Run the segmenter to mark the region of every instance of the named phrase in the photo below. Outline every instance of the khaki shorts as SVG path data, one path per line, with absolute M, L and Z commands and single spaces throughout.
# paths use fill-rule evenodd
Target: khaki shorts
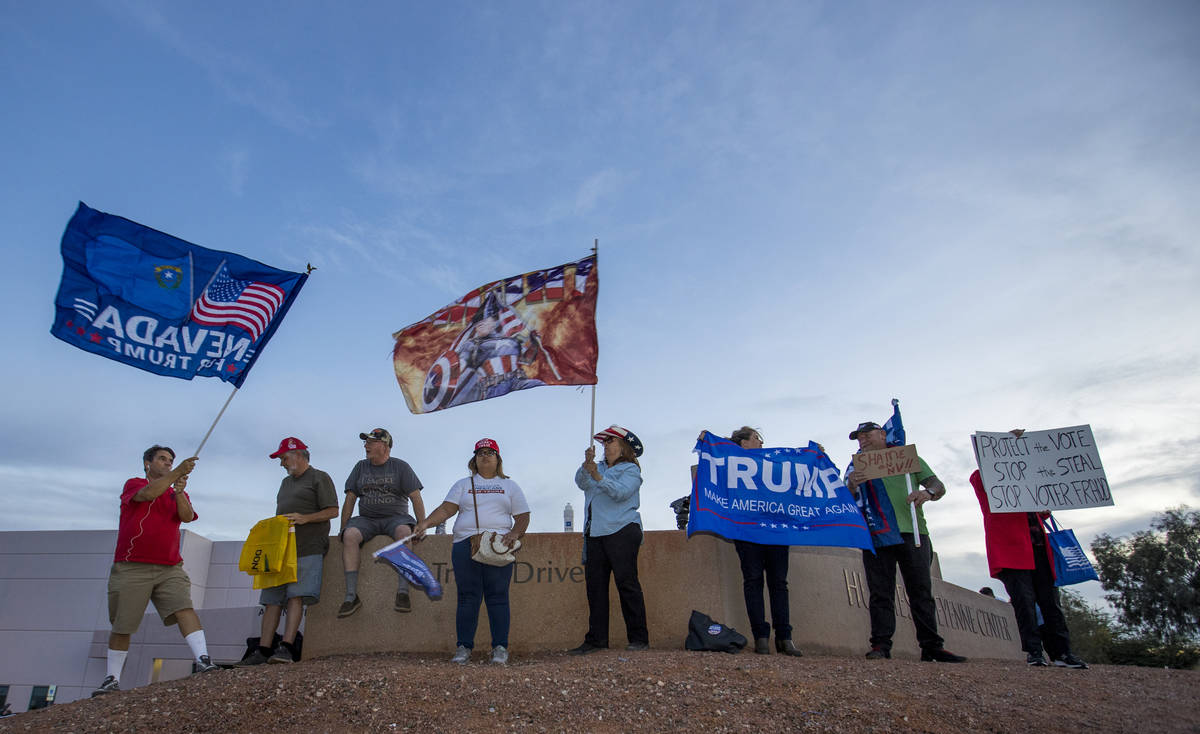
M 118 562 L 113 564 L 108 583 L 108 599 L 109 617 L 113 634 L 132 634 L 136 632 L 146 611 L 147 603 L 152 601 L 165 626 L 176 625 L 176 612 L 194 608 L 190 595 L 191 583 L 181 564 L 172 566 L 131 562 Z

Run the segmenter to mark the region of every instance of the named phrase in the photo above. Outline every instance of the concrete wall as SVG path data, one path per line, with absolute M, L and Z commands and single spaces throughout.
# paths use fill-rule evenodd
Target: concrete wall
M 0 533 L 0 666 L 0 685 L 9 685 L 8 702 L 16 713 L 26 710 L 34 685 L 56 685 L 56 704 L 87 697 L 105 676 L 108 632 L 107 581 L 116 542 L 116 530 L 101 531 L 45 531 Z M 181 554 L 192 584 L 192 599 L 205 627 L 211 656 L 216 660 L 239 660 L 247 637 L 257 636 L 260 624 L 256 593 L 250 589 L 250 577 L 235 570 L 241 542 L 214 542 L 185 530 L 181 535 Z M 121 681 L 124 689 L 151 683 L 155 657 L 164 660 L 159 681 L 190 673 L 191 653 L 175 626 L 165 627 L 151 606 L 133 638 Z
M 358 591 L 364 607 L 351 618 L 335 618 L 344 593 L 340 543 L 334 539 L 326 559 L 322 602 L 308 610 L 305 657 L 343 653 L 388 650 L 452 653 L 455 645 L 454 618 L 457 597 L 450 564 L 450 536 L 433 536 L 415 548 L 444 585 L 444 598 L 435 602 L 413 589 L 413 612 L 402 614 L 392 610 L 396 573 L 387 565 L 369 562 L 369 552 L 387 544 L 378 538 L 365 546 Z M 649 531 L 638 559 L 653 648 L 682 649 L 692 608 L 751 635 L 744 604 L 740 567 L 732 543 L 706 535 L 687 538 L 682 531 Z M 512 607 L 511 647 L 516 654 L 538 650 L 563 650 L 580 644 L 586 631 L 587 608 L 581 557 L 582 535 L 575 533 L 542 533 L 529 535 L 515 568 L 510 600 Z M 869 647 L 868 595 L 859 550 L 796 547 L 791 550 L 789 580 L 793 638 L 804 651 L 861 656 Z M 1011 606 L 942 581 L 935 562 L 934 592 L 938 607 L 939 629 L 949 649 L 971 657 L 1019 658 L 1021 653 Z M 912 658 L 919 654 L 902 585 L 898 588 L 897 627 L 893 655 Z M 610 644 L 616 648 L 626 643 L 615 587 L 610 590 Z M 490 647 L 486 610 L 482 608 L 475 643 L 477 650 Z
M 56 685 L 56 703 L 87 697 L 105 675 L 108 631 L 107 581 L 117 531 L 0 532 L 0 685 L 10 685 L 8 700 L 15 712 L 25 711 L 34 685 Z M 358 592 L 365 607 L 349 619 L 335 618 L 344 594 L 341 545 L 334 537 L 326 559 L 322 602 L 308 610 L 304 624 L 306 657 L 352 652 L 415 651 L 449 654 L 453 651 L 456 590 L 450 565 L 450 535 L 426 538 L 416 549 L 444 584 L 445 598 L 434 603 L 414 588 L 411 614 L 392 611 L 397 576 L 388 565 L 370 562 L 369 552 L 386 544 L 379 538 L 366 545 Z M 700 610 L 748 635 L 738 559 L 731 543 L 705 535 L 688 540 L 682 531 L 647 531 L 639 560 L 653 648 L 681 649 L 692 609 Z M 578 646 L 586 630 L 587 609 L 581 561 L 582 536 L 577 533 L 530 534 L 513 572 L 511 645 L 515 654 Z M 796 547 L 791 552 L 789 582 L 794 638 L 805 651 L 861 656 L 868 647 L 867 592 L 858 550 Z M 247 637 L 258 637 L 261 612 L 249 577 L 236 569 L 241 542 L 215 542 L 185 531 L 180 542 L 185 568 L 193 582 L 192 597 L 205 628 L 210 654 L 216 662 L 240 660 Z M 972 657 L 1021 658 L 1011 606 L 941 581 L 935 561 L 934 582 L 940 629 L 950 649 Z M 121 682 L 125 689 L 190 673 L 191 653 L 174 626 L 165 628 L 151 607 L 133 639 Z M 895 656 L 912 657 L 918 653 L 903 590 L 899 591 Z M 626 638 L 615 588 L 610 592 L 611 645 L 622 648 Z M 475 641 L 480 650 L 491 645 L 484 607 Z M 163 660 L 156 674 L 153 661 Z

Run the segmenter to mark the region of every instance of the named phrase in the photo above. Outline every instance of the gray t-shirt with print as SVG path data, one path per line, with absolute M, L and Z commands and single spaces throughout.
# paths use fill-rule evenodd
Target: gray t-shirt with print
M 417 476 L 407 462 L 390 456 L 385 463 L 377 466 L 366 459 L 360 460 L 354 467 L 345 484 L 345 492 L 355 494 L 358 498 L 359 513 L 364 517 L 375 518 L 385 518 L 397 516 L 409 516 L 409 495 L 423 488 Z

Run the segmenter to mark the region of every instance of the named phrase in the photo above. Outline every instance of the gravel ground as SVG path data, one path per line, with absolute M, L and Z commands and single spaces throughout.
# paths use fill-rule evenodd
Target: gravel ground
M 985 660 L 959 665 L 812 656 L 802 658 L 656 650 L 634 653 L 612 650 L 579 658 L 560 653 L 515 656 L 507 668 L 479 662 L 460 667 L 439 656 L 391 653 L 331 657 L 294 664 L 222 671 L 51 707 L 0 720 L 0 732 L 43 731 L 75 732 L 466 731 L 613 732 L 640 731 L 757 732 L 811 731 L 824 732 L 897 731 L 934 732 L 1200 732 L 1200 672 L 1098 665 L 1089 670 L 1031 669 L 1018 662 Z

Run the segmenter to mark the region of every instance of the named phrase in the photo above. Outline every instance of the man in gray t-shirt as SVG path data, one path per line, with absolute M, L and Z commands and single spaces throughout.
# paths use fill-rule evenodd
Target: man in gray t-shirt
M 421 496 L 422 485 L 410 466 L 404 461 L 390 456 L 393 440 L 389 432 L 381 427 L 366 433 L 360 433 L 367 457 L 357 463 L 346 480 L 345 489 L 346 496 L 341 513 L 341 535 L 346 582 L 346 597 L 338 612 L 338 617 L 349 617 L 362 606 L 357 594 L 357 581 L 361 546 L 377 535 L 384 535 L 398 541 L 411 534 L 412 527 L 425 518 L 425 510 Z M 409 612 L 411 608 L 407 581 L 400 576 L 394 606 L 395 611 Z M 359 505 L 360 515 L 352 517 L 356 501 Z

